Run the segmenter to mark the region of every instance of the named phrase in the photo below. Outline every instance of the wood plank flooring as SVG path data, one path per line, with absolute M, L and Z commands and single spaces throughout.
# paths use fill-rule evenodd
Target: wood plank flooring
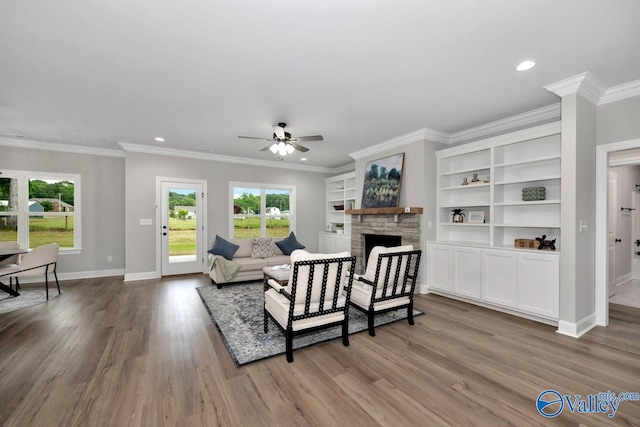
M 350 347 L 343 347 L 340 339 L 294 352 L 295 363 L 287 364 L 283 355 L 237 368 L 194 288 L 211 284 L 207 276 L 191 275 L 165 279 L 124 283 L 120 277 L 61 282 L 63 294 L 46 304 L 0 315 L 0 426 L 400 426 L 607 425 L 640 426 L 640 402 L 622 402 L 613 420 L 601 414 L 571 414 L 566 408 L 558 418 L 545 419 L 535 409 L 535 399 L 546 388 L 583 396 L 609 390 L 617 392 L 640 392 L 640 309 L 611 304 L 611 326 L 592 330 L 579 340 L 557 334 L 553 327 L 437 296 L 417 296 L 415 306 L 426 314 L 416 317 L 414 327 L 402 322 L 376 329 L 376 338 L 364 332 L 350 337 Z

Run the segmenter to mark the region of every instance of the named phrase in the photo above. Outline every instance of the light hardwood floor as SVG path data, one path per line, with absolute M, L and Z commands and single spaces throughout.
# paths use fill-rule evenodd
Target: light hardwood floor
M 294 352 L 295 362 L 288 365 L 283 355 L 237 368 L 194 288 L 209 285 L 207 276 L 195 275 L 167 279 L 124 283 L 120 277 L 61 282 L 63 294 L 44 305 L 0 315 L 0 426 L 268 426 L 272 425 L 301 426 L 348 425 L 352 426 L 509 425 L 640 425 L 640 402 L 622 402 L 614 419 L 598 414 L 571 414 L 567 409 L 556 419 L 544 419 L 535 409 L 536 396 L 546 388 L 583 396 L 604 391 L 640 391 L 640 309 L 611 304 L 611 325 L 597 328 L 578 340 L 557 334 L 552 327 L 437 296 L 416 296 L 416 308 L 426 313 L 415 318 L 415 326 L 402 322 L 376 329 L 376 338 L 364 333 L 350 336 L 351 347 L 343 347 L 340 339 Z

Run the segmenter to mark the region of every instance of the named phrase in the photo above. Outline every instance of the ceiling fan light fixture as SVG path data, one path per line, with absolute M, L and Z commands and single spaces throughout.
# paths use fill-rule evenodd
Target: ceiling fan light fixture
M 293 146 L 290 144 L 286 144 L 286 151 L 288 154 L 292 154 L 295 150 Z
M 276 154 L 278 151 L 278 145 L 276 142 L 269 147 L 269 150 L 274 154 Z

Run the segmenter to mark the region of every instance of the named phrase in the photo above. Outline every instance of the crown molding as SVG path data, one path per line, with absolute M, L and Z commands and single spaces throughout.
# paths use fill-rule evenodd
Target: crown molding
M 636 80 L 630 82 L 615 86 L 608 89 L 605 94 L 600 101 L 598 105 L 601 105 L 622 100 L 630 97 L 640 96 L 640 80 Z
M 22 148 L 63 152 L 81 154 L 117 157 L 124 157 L 125 154 L 120 150 L 98 148 L 67 144 L 55 143 L 21 138 L 0 136 L 0 145 Z
M 357 160 L 372 155 L 378 154 L 382 152 L 416 142 L 421 142 L 426 140 L 444 143 L 448 143 L 449 135 L 443 132 L 438 131 L 426 128 L 423 128 L 407 134 L 397 137 L 349 154 L 349 156 Z
M 127 143 L 128 142 L 117 142 L 125 152 L 134 152 L 179 157 L 196 159 L 201 160 L 214 161 L 264 167 L 298 170 L 307 172 L 326 173 L 334 173 L 335 169 L 331 168 L 311 166 L 304 164 L 294 164 L 279 162 L 261 160 L 207 153 L 163 147 L 158 147 L 147 145 Z
M 351 163 L 341 166 L 337 167 L 334 169 L 334 173 L 338 175 L 351 172 L 355 172 L 355 163 Z
M 546 86 L 544 88 L 553 93 L 561 97 L 571 94 L 579 94 L 595 105 L 597 105 L 606 93 L 608 88 L 592 74 L 588 71 Z
M 460 143 L 480 138 L 519 127 L 533 124 L 548 120 L 560 120 L 561 114 L 561 104 L 557 103 L 551 105 L 510 117 L 458 132 L 450 135 L 449 142 L 451 144 Z

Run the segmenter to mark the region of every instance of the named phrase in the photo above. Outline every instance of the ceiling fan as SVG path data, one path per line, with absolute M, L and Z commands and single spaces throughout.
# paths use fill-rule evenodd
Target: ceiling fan
M 292 137 L 290 133 L 285 131 L 286 123 L 281 122 L 276 125 L 273 125 L 273 135 L 271 139 L 266 138 L 243 136 L 239 136 L 239 138 L 264 140 L 272 142 L 272 144 L 261 149 L 260 151 L 265 151 L 269 150 L 276 154 L 283 156 L 289 154 L 291 154 L 296 150 L 303 152 L 307 152 L 309 149 L 297 143 L 299 142 L 308 141 L 323 141 L 323 135 Z

